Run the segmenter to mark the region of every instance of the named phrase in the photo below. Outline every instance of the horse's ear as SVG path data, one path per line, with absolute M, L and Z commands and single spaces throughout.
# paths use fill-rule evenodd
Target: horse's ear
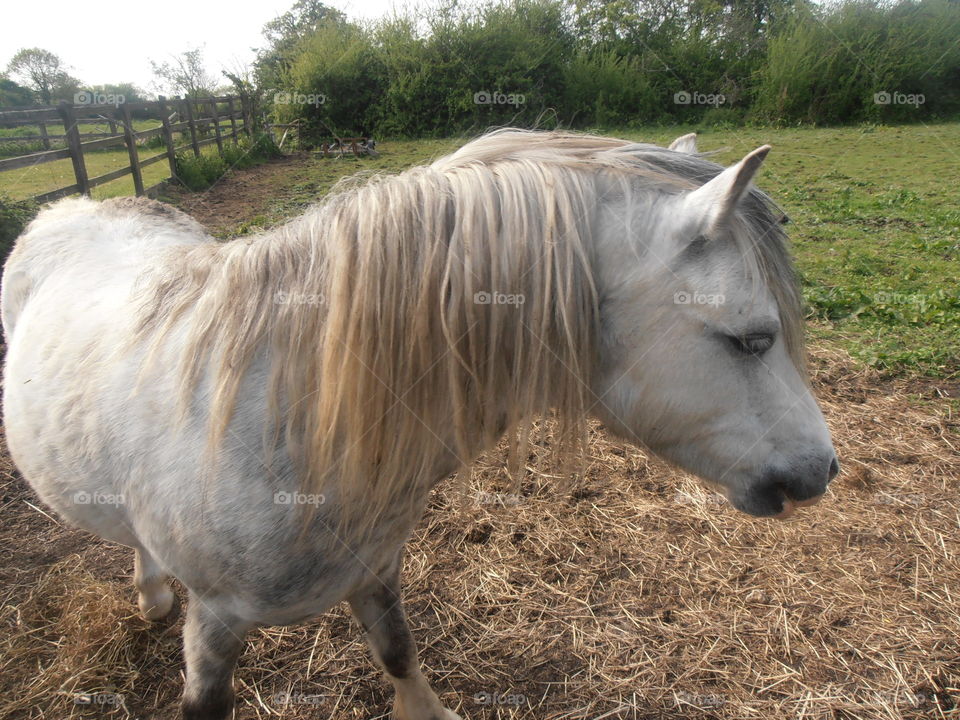
M 668 149 L 689 154 L 693 154 L 698 152 L 697 145 L 697 137 L 696 133 L 689 133 L 675 139 L 668 147 Z
M 728 168 L 711 180 L 687 195 L 684 205 L 701 217 L 701 232 L 708 235 L 729 220 L 741 200 L 746 194 L 752 180 L 770 149 L 770 145 L 765 145 L 748 154 L 738 163 Z

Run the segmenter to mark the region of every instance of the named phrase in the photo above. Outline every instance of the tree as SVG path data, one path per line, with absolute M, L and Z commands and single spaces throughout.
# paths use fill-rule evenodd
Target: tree
M 67 67 L 58 55 L 40 48 L 26 48 L 18 51 L 8 64 L 7 71 L 15 79 L 33 90 L 42 104 L 51 105 L 55 100 L 68 99 L 72 100 L 72 95 L 79 89 L 80 81 L 68 74 Z
M 322 23 L 329 21 L 342 22 L 346 21 L 346 15 L 337 9 L 328 6 L 318 0 L 297 0 L 292 8 L 283 14 L 265 24 L 262 33 L 274 48 L 298 39 L 313 31 Z
M 195 48 L 173 56 L 171 62 L 158 63 L 150 60 L 153 72 L 159 81 L 160 91 L 167 91 L 174 95 L 183 95 L 187 97 L 200 97 L 212 95 L 215 90 L 215 81 L 204 67 L 202 48 Z
M 261 97 L 251 77 L 251 70 L 241 67 L 232 72 L 225 69 L 221 72 L 232 84 L 235 92 L 241 99 L 241 103 L 244 114 L 244 123 L 250 125 L 245 129 L 251 136 L 260 131 L 261 105 Z
M 58 77 L 51 90 L 51 103 L 55 104 L 60 101 L 66 101 L 73 104 L 77 95 L 82 88 L 82 84 L 80 80 L 66 73 L 64 73 Z
M 328 6 L 318 0 L 297 0 L 292 8 L 264 25 L 262 32 L 269 45 L 258 52 L 257 69 L 261 85 L 267 87 L 274 86 L 288 69 L 296 55 L 296 48 L 304 38 L 314 34 L 322 27 L 329 25 L 342 26 L 347 23 L 347 15 L 336 9 Z

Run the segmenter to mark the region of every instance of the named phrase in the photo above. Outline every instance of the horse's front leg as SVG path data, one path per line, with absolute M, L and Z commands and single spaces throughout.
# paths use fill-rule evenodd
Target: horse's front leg
M 183 720 L 223 720 L 231 716 L 234 704 L 233 673 L 242 648 L 246 632 L 252 627 L 251 623 L 232 617 L 228 611 L 225 603 L 190 592 L 184 629 L 184 653 L 186 664 L 186 680 L 182 706 Z
M 393 568 L 383 577 L 375 578 L 361 591 L 350 597 L 349 601 L 353 614 L 364 628 L 369 646 L 378 664 L 383 668 L 395 688 L 394 720 L 460 720 L 459 716 L 444 707 L 421 672 L 416 648 L 406 620 L 400 597 L 399 569 L 401 553 L 398 553 Z

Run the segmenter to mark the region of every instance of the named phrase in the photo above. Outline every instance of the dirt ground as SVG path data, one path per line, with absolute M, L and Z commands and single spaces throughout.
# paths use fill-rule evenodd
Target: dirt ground
M 269 193 L 265 193 L 263 189 L 290 181 L 292 170 L 303 165 L 306 157 L 302 155 L 286 155 L 261 165 L 257 165 L 239 172 L 229 174 L 207 191 L 195 193 L 174 185 L 167 189 L 162 199 L 173 204 L 194 217 L 213 233 L 222 233 L 265 212 Z
M 466 718 L 606 719 L 960 718 L 960 423 L 945 398 L 957 397 L 960 387 L 932 380 L 890 380 L 862 370 L 840 352 L 814 347 L 814 387 L 831 428 L 843 469 L 824 502 L 783 523 L 748 518 L 702 487 L 698 481 L 593 428 L 586 473 L 571 487 L 530 468 L 517 491 L 507 483 L 499 450 L 478 462 L 465 499 L 452 480 L 441 484 L 408 550 L 404 596 L 427 676 L 445 703 Z M 0 469 L 0 718 L 175 718 L 182 684 L 181 620 L 153 626 L 138 617 L 132 585 L 132 553 L 65 526 L 44 508 L 3 453 Z M 236 674 L 237 718 L 385 718 L 393 693 L 369 658 L 358 627 L 342 606 L 310 623 L 252 633 Z M 222 183 L 189 209 L 203 222 L 238 222 L 259 210 L 259 184 L 283 174 L 292 160 L 268 165 Z

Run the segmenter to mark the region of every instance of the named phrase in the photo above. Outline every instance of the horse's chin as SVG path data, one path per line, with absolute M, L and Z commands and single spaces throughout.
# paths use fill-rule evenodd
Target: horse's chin
M 817 504 L 822 498 L 824 493 L 804 500 L 799 500 L 785 499 L 784 504 L 784 509 L 777 515 L 773 516 L 774 519 L 783 520 L 790 517 L 800 508 L 809 507 Z
M 799 500 L 788 497 L 780 488 L 763 492 L 749 492 L 741 494 L 724 490 L 725 494 L 732 505 L 738 510 L 751 516 L 785 520 L 793 517 L 798 509 L 815 505 L 822 499 L 823 493 L 806 499 Z

